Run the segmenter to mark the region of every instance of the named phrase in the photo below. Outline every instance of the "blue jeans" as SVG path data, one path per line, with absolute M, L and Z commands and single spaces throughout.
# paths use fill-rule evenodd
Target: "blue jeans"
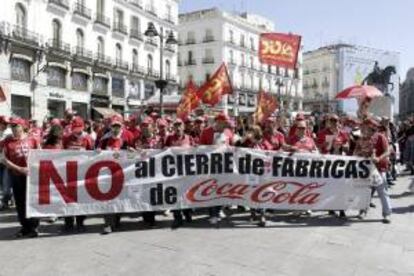
M 386 172 L 381 172 L 382 183 L 378 186 L 375 187 L 376 192 L 377 191 L 379 198 L 381 202 L 382 208 L 382 215 L 385 216 L 391 215 L 392 211 L 391 202 L 390 204 L 390 199 L 387 188 L 388 184 L 387 183 L 387 177 Z

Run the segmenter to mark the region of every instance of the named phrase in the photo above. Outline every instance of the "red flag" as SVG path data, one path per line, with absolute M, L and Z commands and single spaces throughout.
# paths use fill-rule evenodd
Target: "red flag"
M 212 77 L 200 88 L 198 92 L 198 96 L 202 101 L 204 103 L 211 106 L 214 106 L 221 101 L 222 95 L 228 94 L 232 94 L 233 90 L 230 79 L 228 73 L 226 65 L 223 63 L 218 69 Z
M 281 66 L 289 68 L 295 68 L 296 66 L 299 51 L 301 42 L 301 36 L 297 35 L 290 34 L 276 33 L 263 33 L 260 37 L 259 54 L 259 58 L 261 63 L 278 66 Z
M 6 100 L 6 96 L 2 86 L 0 86 L 0 102 L 5 102 Z
M 260 123 L 267 119 L 276 109 L 278 105 L 278 103 L 275 97 L 274 97 L 269 93 L 263 92 L 265 91 L 260 91 L 258 95 L 258 99 L 257 108 L 255 113 L 255 117 L 258 123 Z
M 183 119 L 187 118 L 191 111 L 195 109 L 199 106 L 200 100 L 197 94 L 197 90 L 198 90 L 197 86 L 194 84 L 192 80 L 190 80 L 187 85 L 186 90 L 185 90 L 181 99 L 178 107 L 177 108 L 177 117 Z

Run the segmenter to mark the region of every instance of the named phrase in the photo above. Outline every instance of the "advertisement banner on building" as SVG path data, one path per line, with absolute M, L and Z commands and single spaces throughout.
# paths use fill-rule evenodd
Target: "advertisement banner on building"
M 301 41 L 301 36 L 297 35 L 290 34 L 276 33 L 263 33 L 260 37 L 259 54 L 259 58 L 261 63 L 275 66 L 280 66 L 293 69 L 296 68 Z
M 65 216 L 139 212 L 143 211 L 237 205 L 258 208 L 292 210 L 326 210 L 367 209 L 370 200 L 371 188 L 374 178 L 378 173 L 370 160 L 344 156 L 330 156 L 315 154 L 299 154 L 289 155 L 281 153 L 223 146 L 202 146 L 195 148 L 170 148 L 163 150 L 144 150 L 137 152 L 122 151 L 118 152 L 105 151 L 101 152 L 85 151 L 58 151 L 36 150 L 30 152 L 27 200 L 27 213 L 29 217 Z

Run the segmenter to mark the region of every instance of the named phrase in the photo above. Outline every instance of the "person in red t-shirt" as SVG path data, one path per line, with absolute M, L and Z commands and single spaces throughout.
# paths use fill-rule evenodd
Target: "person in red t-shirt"
M 307 127 L 306 120 L 296 122 L 296 123 L 295 129 L 296 127 L 295 135 L 289 139 L 288 143 L 290 146 L 287 151 L 296 152 L 316 152 L 317 150 L 314 140 L 310 137 L 306 135 Z
M 199 144 L 200 142 L 200 136 L 202 132 L 205 127 L 205 120 L 204 118 L 200 116 L 195 119 L 194 124 L 192 135 L 192 137 L 194 141 L 195 144 Z
M 322 154 L 334 154 L 338 155 L 347 154 L 349 149 L 349 136 L 346 132 L 342 131 L 339 123 L 339 119 L 337 115 L 334 114 L 329 116 L 327 120 L 327 124 L 326 128 L 320 131 L 317 136 L 317 143 L 319 150 Z
M 72 119 L 71 125 L 71 133 L 68 135 L 63 137 L 63 148 L 67 150 L 93 150 L 94 148 L 92 141 L 89 135 L 87 135 L 84 131 L 85 124 L 82 118 L 77 116 Z M 76 220 L 77 230 L 81 232 L 85 231 L 84 222 L 86 216 L 76 216 Z M 73 230 L 74 224 L 74 217 L 65 217 L 65 225 L 63 229 L 65 231 L 69 231 Z
M 167 138 L 169 135 L 170 134 L 168 130 L 169 125 L 167 121 L 163 118 L 159 118 L 156 123 L 157 127 L 157 134 L 161 140 L 165 143 Z
M 209 126 L 211 127 L 204 128 L 200 136 L 200 145 L 220 145 L 224 144 L 229 145 L 233 145 L 234 134 L 229 127 L 230 119 L 227 115 L 220 113 L 215 118 L 215 122 L 214 126 Z
M 273 118 L 268 118 L 263 124 L 263 144 L 264 150 L 269 150 L 276 151 L 281 149 L 285 144 L 285 137 L 282 133 L 277 130 L 278 129 L 278 125 L 275 119 Z
M 130 132 L 132 133 L 133 139 L 133 146 L 137 140 L 140 136 L 141 135 L 141 131 L 138 125 L 138 120 L 137 116 L 133 115 L 131 115 L 125 123 L 126 125 L 126 129 Z
M 5 165 L 9 170 L 9 180 L 12 184 L 13 192 L 16 204 L 16 208 L 19 221 L 22 227 L 20 231 L 16 235 L 16 237 L 37 237 L 38 235 L 37 228 L 40 222 L 36 219 L 28 219 L 26 215 L 26 193 L 27 185 L 26 183 L 28 171 L 27 166 L 27 160 L 30 149 L 35 149 L 39 148 L 39 144 L 34 138 L 27 135 L 24 130 L 26 123 L 22 118 L 12 118 L 10 121 L 12 132 L 12 136 L 6 138 L 4 142 L 3 149 L 5 159 L 4 160 Z
M 355 148 L 354 155 L 372 159 L 381 175 L 381 184 L 374 187 L 374 188 L 378 193 L 382 206 L 383 223 L 389 223 L 391 222 L 390 218 L 392 211 L 390 200 L 387 190 L 386 170 L 388 170 L 389 158 L 389 151 L 387 138 L 377 130 L 380 126 L 378 122 L 373 119 L 368 117 L 363 122 L 361 127 L 362 137 L 358 140 Z M 361 211 L 360 216 L 365 215 L 366 211 Z
M 186 148 L 194 146 L 193 140 L 191 136 L 185 133 L 185 129 L 184 124 L 182 120 L 178 118 L 174 123 L 173 126 L 174 131 L 173 134 L 169 135 L 166 140 L 165 147 L 181 147 Z M 181 210 L 173 210 L 174 220 L 172 224 L 172 228 L 176 228 L 181 227 L 183 223 L 182 212 L 184 215 L 185 219 L 188 223 L 192 222 L 191 209 L 185 209 Z
M 52 125 L 48 131 L 48 133 L 45 137 L 44 142 L 42 146 L 42 149 L 58 150 L 63 149 L 62 139 L 63 131 L 62 127 L 59 125 Z

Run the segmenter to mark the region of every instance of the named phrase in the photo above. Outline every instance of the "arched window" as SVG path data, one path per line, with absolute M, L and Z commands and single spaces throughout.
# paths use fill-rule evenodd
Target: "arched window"
M 148 54 L 147 59 L 147 70 L 149 74 L 152 74 L 153 66 L 153 58 L 151 54 Z
M 53 46 L 58 47 L 61 43 L 61 34 L 62 32 L 61 27 L 61 23 L 56 19 L 54 19 L 52 23 L 53 33 L 52 35 L 53 39 Z
M 15 7 L 16 17 L 16 25 L 21 28 L 23 28 L 25 29 L 27 25 L 26 11 L 24 7 L 21 3 L 17 3 Z
M 82 30 L 81 29 L 77 29 L 76 31 L 77 47 L 77 51 L 82 51 L 82 50 L 84 47 L 84 34 Z
M 97 14 L 98 12 L 99 16 L 103 16 L 105 13 L 105 1 L 103 0 L 97 0 Z
M 115 54 L 116 58 L 116 61 L 117 63 L 121 61 L 122 61 L 122 48 L 120 44 L 118 42 L 116 45 L 116 54 L 115 52 L 116 56 Z
M 105 52 L 105 45 L 104 40 L 100 35 L 97 40 L 97 52 L 99 57 L 100 57 L 104 56 Z
M 138 53 L 136 49 L 133 49 L 132 54 L 132 62 L 134 70 L 137 70 L 138 68 L 139 61 L 138 60 Z
M 166 78 L 169 79 L 170 79 L 171 75 L 171 64 L 169 60 L 166 60 L 165 64 L 166 72 L 165 70 L 166 74 Z

